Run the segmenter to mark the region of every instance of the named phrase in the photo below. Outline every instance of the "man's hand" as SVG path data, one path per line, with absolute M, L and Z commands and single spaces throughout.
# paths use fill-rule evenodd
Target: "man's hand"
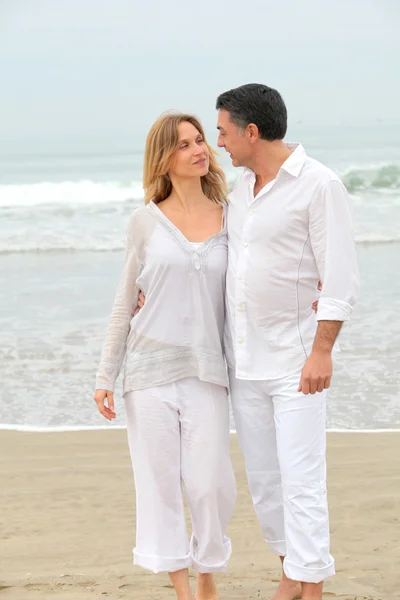
M 319 321 L 312 351 L 303 368 L 298 391 L 307 394 L 314 394 L 317 392 L 321 392 L 325 389 L 329 388 L 332 375 L 332 357 L 331 355 L 334 343 L 342 326 L 342 322 L 338 321 L 324 321 Z
M 94 399 L 97 405 L 98 410 L 106 419 L 110 421 L 116 418 L 116 414 L 114 410 L 114 396 L 113 392 L 107 390 L 97 389 L 94 395 Z M 107 397 L 107 401 L 108 407 L 104 404 Z
M 298 391 L 304 394 L 314 394 L 330 387 L 330 385 L 332 374 L 332 359 L 330 351 L 314 351 L 310 355 L 303 368 Z

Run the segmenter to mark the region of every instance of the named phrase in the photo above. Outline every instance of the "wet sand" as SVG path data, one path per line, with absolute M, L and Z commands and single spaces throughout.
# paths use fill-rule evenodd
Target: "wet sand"
M 90 600 L 97 598 L 140 600 L 173 600 L 174 595 L 166 575 L 153 575 L 132 566 L 135 509 L 133 479 L 124 430 L 53 433 L 29 433 L 0 431 L 0 598 L 14 600 L 31 599 Z M 324 598 L 347 600 L 396 600 L 400 594 L 400 433 L 328 433 L 329 491 L 331 514 L 332 552 L 336 560 L 337 575 L 326 583 Z M 258 527 L 247 489 L 243 463 L 236 437 L 232 435 L 232 454 L 239 490 L 237 505 L 229 530 L 234 551 L 228 571 L 218 577 L 220 600 L 267 600 L 272 595 L 280 575 L 277 559 L 266 546 Z

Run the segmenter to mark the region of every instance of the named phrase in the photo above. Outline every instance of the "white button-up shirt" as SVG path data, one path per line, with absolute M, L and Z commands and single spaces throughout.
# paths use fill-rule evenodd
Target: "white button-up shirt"
M 294 151 L 281 167 L 275 180 L 271 181 L 254 197 L 255 173 L 247 168 L 238 179 L 229 197 L 228 226 L 229 252 L 227 279 L 227 316 L 225 339 L 227 361 L 239 379 L 272 379 L 286 376 L 302 368 L 311 351 L 319 320 L 345 321 L 349 319 L 358 294 L 359 280 L 353 232 L 346 189 L 335 173 L 317 161 L 308 157 L 301 145 L 289 145 Z M 311 305 L 318 297 L 317 287 L 319 279 L 323 284 L 317 315 Z

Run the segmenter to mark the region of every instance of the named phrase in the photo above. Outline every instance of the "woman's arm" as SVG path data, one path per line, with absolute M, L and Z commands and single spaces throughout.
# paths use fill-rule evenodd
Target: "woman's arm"
M 130 329 L 130 323 L 137 303 L 138 293 L 136 282 L 140 272 L 140 263 L 138 253 L 137 241 L 135 234 L 135 212 L 129 222 L 127 232 L 127 244 L 124 268 L 120 279 L 115 298 L 107 333 L 101 356 L 99 368 L 96 377 L 96 389 L 114 392 L 115 384 L 118 377 L 125 353 L 127 337 Z

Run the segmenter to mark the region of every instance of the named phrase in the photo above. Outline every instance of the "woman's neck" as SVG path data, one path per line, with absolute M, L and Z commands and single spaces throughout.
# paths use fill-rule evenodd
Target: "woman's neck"
M 201 178 L 186 178 L 188 179 L 178 178 L 171 178 L 172 188 L 171 194 L 167 199 L 169 203 L 174 204 L 178 207 L 178 206 L 185 211 L 190 211 L 201 203 L 209 200 L 204 194 L 201 184 Z

